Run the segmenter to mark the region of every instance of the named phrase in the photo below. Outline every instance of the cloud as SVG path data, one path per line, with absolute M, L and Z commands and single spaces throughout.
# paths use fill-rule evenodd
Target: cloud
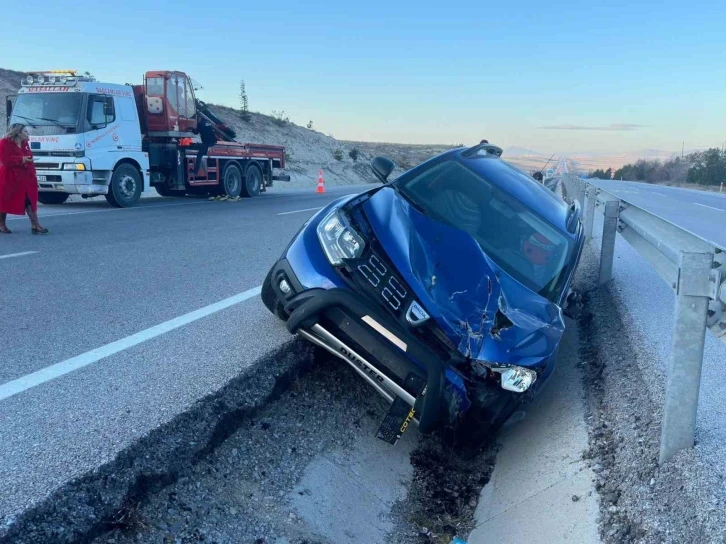
M 608 126 L 595 126 L 573 125 L 568 124 L 554 125 L 550 125 L 539 127 L 540 129 L 553 130 L 562 130 L 607 131 L 631 131 L 646 127 L 647 125 L 634 124 L 630 123 L 615 123 Z

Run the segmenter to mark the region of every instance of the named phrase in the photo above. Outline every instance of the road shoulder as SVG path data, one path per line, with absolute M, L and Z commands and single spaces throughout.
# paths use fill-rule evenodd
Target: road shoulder
M 597 519 L 599 510 L 593 472 L 582 458 L 588 447 L 588 430 L 581 372 L 579 366 L 577 325 L 569 320 L 561 349 L 561 358 L 549 384 L 528 411 L 527 418 L 500 434 L 501 446 L 491 480 L 483 489 L 475 515 L 476 525 L 468 540 L 468 544 L 539 542 L 571 542 L 580 544 L 599 543 Z

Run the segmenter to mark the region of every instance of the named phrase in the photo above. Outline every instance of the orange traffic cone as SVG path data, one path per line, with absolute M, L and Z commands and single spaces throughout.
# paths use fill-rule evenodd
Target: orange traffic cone
M 317 188 L 316 192 L 319 193 L 325 193 L 325 188 L 324 186 L 323 173 L 320 169 L 319 174 Z

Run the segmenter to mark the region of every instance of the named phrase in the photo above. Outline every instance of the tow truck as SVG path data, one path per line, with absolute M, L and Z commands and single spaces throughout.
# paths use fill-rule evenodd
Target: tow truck
M 225 195 L 232 198 L 256 196 L 270 188 L 275 180 L 290 181 L 290 176 L 277 173 L 285 168 L 285 147 L 237 142 L 235 131 L 220 120 L 206 103 L 196 98 L 195 91 L 200 87 L 186 73 L 179 71 L 147 71 L 141 85 L 101 83 L 91 76 L 70 69 L 28 73 L 23 79 L 17 95 L 7 97 L 8 124 L 21 123 L 28 126 L 39 186 L 39 201 L 44 204 L 63 204 L 72 193 L 87 198 L 103 195 L 113 207 L 131 207 L 138 203 L 142 192 L 154 187 L 160 196 L 208 195 Z M 217 144 L 209 148 L 197 176 L 193 175 L 194 164 L 201 145 L 195 135 L 197 124 L 204 117 L 214 128 Z

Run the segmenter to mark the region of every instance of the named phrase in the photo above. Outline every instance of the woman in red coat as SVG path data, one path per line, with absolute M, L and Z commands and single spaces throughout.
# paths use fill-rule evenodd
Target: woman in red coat
M 36 234 L 49 232 L 39 224 L 37 214 L 38 192 L 38 184 L 31 150 L 28 144 L 29 135 L 25 126 L 21 124 L 12 124 L 4 138 L 0 140 L 0 234 L 8 234 L 12 232 L 6 226 L 6 214 L 21 215 L 27 214 L 31 222 L 31 233 Z

